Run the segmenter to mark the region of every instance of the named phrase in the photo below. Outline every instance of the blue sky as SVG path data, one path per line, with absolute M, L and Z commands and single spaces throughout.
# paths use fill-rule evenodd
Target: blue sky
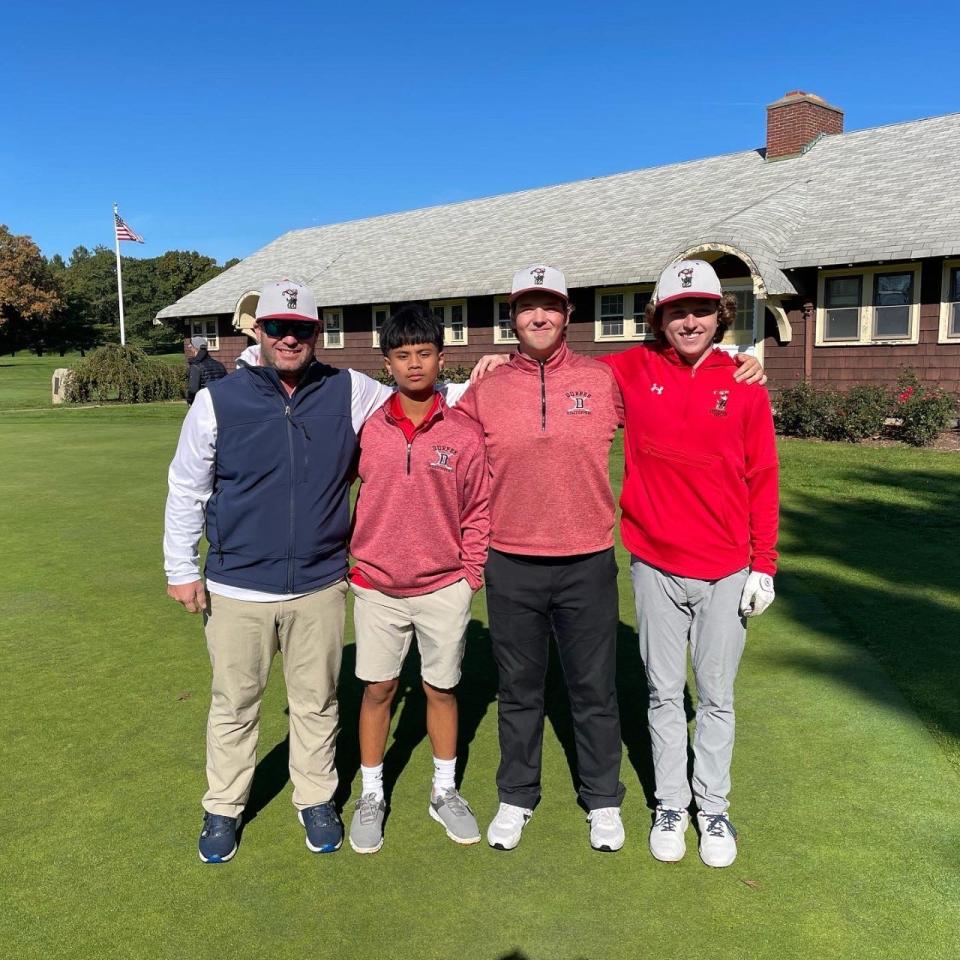
M 4 8 L 4 90 L 0 144 L 0 223 L 32 236 L 46 254 L 67 254 L 77 245 L 112 244 L 111 202 L 118 200 L 122 215 L 148 242 L 124 245 L 124 253 L 153 257 L 168 249 L 194 249 L 222 260 L 247 255 L 287 230 L 478 197 L 763 146 L 766 104 L 795 88 L 818 93 L 845 111 L 848 130 L 960 111 L 953 5 L 943 3 L 715 4 L 563 3 L 247 3 L 168 2 L 143 6 L 93 2 L 15 4 Z

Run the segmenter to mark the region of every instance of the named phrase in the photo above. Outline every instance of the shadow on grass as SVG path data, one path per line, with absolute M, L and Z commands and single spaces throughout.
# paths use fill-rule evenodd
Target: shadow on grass
M 778 577 L 778 594 L 792 616 L 849 647 L 865 647 L 881 663 L 904 698 L 947 747 L 955 762 L 960 761 L 960 697 L 956 694 L 960 673 L 960 632 L 957 627 L 957 545 L 960 539 L 960 458 L 955 473 L 875 467 L 836 472 L 837 490 L 818 488 L 798 504 L 796 496 L 782 512 L 786 572 Z M 904 702 L 859 667 L 855 657 L 823 661 L 809 657 L 794 657 L 787 661 L 799 669 L 829 676 L 888 707 L 903 710 Z M 813 594 L 833 615 L 824 618 L 808 600 Z

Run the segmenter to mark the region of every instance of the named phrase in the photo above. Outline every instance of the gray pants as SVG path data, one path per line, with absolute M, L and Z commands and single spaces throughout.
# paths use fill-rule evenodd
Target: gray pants
M 739 603 L 748 572 L 748 567 L 715 582 L 671 575 L 632 557 L 631 572 L 636 604 L 640 651 L 645 666 L 650 696 L 648 718 L 659 805 L 684 810 L 691 802 L 691 789 L 687 779 L 687 752 L 688 736 L 683 694 L 686 680 L 686 660 L 688 643 L 697 689 L 697 704 L 692 786 L 698 809 L 706 813 L 727 812 L 735 728 L 734 705 L 734 683 L 746 636 L 745 624 L 739 614 Z

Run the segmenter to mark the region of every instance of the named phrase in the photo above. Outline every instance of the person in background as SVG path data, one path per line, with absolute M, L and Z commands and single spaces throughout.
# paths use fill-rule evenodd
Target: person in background
M 186 398 L 188 405 L 192 405 L 198 392 L 210 383 L 227 376 L 227 372 L 223 364 L 209 355 L 207 340 L 201 336 L 193 336 L 186 347 L 188 359 L 188 384 Z

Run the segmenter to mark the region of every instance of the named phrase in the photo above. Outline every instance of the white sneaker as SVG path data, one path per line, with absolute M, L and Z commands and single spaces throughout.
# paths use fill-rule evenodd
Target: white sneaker
M 685 834 L 690 822 L 689 813 L 685 810 L 657 806 L 649 838 L 650 853 L 658 860 L 664 862 L 677 862 L 683 858 L 686 851 Z
M 605 852 L 614 852 L 620 850 L 623 846 L 626 839 L 619 806 L 592 809 L 587 818 L 590 825 L 590 842 L 593 849 Z
M 729 820 L 726 813 L 711 814 L 702 812 L 696 813 L 700 833 L 699 850 L 701 859 L 706 866 L 722 868 L 731 865 L 737 857 L 737 832 Z
M 501 850 L 509 850 L 515 848 L 520 842 L 522 830 L 532 815 L 532 810 L 501 802 L 496 815 L 490 824 L 487 833 L 488 842 L 491 847 Z

